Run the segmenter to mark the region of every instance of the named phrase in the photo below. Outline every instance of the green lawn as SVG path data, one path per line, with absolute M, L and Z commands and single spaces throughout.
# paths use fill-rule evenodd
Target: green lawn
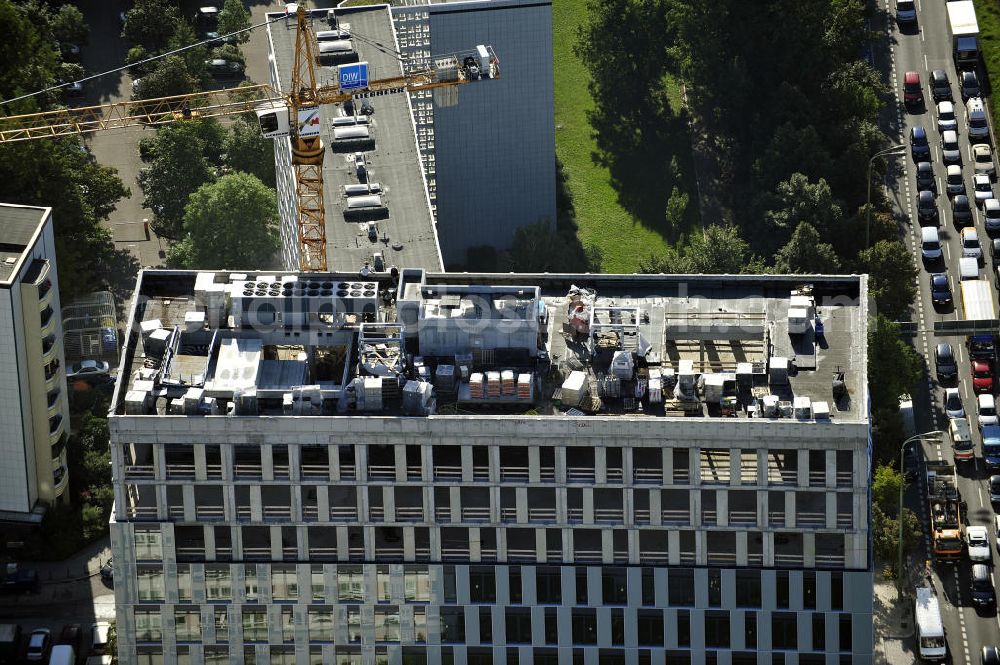
M 641 259 L 664 250 L 668 243 L 660 232 L 639 223 L 618 203 L 618 193 L 612 186 L 608 169 L 595 164 L 591 157 L 596 145 L 585 113 L 593 106 L 587 87 L 589 73 L 573 52 L 578 26 L 586 19 L 586 0 L 553 0 L 553 52 L 555 69 L 555 135 L 557 155 L 562 164 L 575 209 L 579 238 L 584 246 L 599 248 L 603 258 L 603 269 L 608 272 L 634 272 Z M 678 85 L 669 85 L 672 108 L 680 109 L 680 93 Z M 690 164 L 690 147 L 683 145 L 684 154 L 677 157 L 683 168 Z M 697 203 L 692 193 L 690 206 L 696 207 Z
M 984 66 L 987 74 L 988 81 L 984 81 L 984 89 L 989 91 L 989 103 L 994 128 L 1000 127 L 1000 93 L 993 90 L 991 82 L 994 77 L 1000 82 L 1000 6 L 996 2 L 976 3 L 976 11 L 980 32 L 980 41 Z

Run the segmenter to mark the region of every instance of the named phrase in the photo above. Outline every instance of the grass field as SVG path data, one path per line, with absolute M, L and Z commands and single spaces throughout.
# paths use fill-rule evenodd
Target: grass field
M 1000 82 L 1000 5 L 994 2 L 976 3 L 976 11 L 980 32 L 980 47 L 982 51 L 983 62 L 987 75 L 982 83 L 984 88 L 988 93 L 990 109 L 994 128 L 1000 127 L 1000 94 L 995 95 L 992 86 L 992 80 L 995 76 Z
M 578 27 L 586 18 L 586 0 L 553 0 L 553 50 L 555 69 L 555 117 L 556 151 L 563 168 L 575 209 L 580 241 L 586 247 L 595 247 L 600 250 L 604 270 L 610 272 L 634 272 L 642 258 L 664 251 L 668 243 L 661 233 L 650 225 L 639 223 L 619 202 L 619 194 L 612 185 L 609 170 L 595 163 L 591 157 L 596 148 L 586 113 L 594 105 L 587 88 L 588 72 L 573 52 Z M 672 109 L 680 109 L 680 92 L 678 86 L 672 84 L 669 88 Z M 682 167 L 690 164 L 690 144 L 677 146 L 685 154 L 677 154 Z M 692 193 L 688 210 L 696 216 L 697 201 Z

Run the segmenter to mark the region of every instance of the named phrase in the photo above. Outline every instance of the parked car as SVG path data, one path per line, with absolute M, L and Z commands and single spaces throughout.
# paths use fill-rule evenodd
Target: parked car
M 968 134 L 970 141 L 975 141 L 980 142 L 985 140 L 989 140 L 989 126 L 984 103 L 980 97 L 972 97 L 966 102 L 967 112 L 966 117 Z
M 922 125 L 912 126 L 910 132 L 910 139 L 911 153 L 914 161 L 926 161 L 930 159 L 930 151 L 926 131 Z
M 917 162 L 916 175 L 917 191 L 928 190 L 937 193 L 937 185 L 932 163 L 928 161 Z
M 947 275 L 943 273 L 934 273 L 929 276 L 929 281 L 932 301 L 934 305 L 948 306 L 952 304 L 953 299 Z
M 942 132 L 941 147 L 943 160 L 945 164 L 960 164 L 962 160 L 961 155 L 957 132 L 952 130 Z
M 989 561 L 991 558 L 991 550 L 987 528 L 980 525 L 971 525 L 966 528 L 966 533 L 969 558 L 973 561 Z
M 915 107 L 923 102 L 922 86 L 918 72 L 914 71 L 908 71 L 904 73 L 904 93 L 903 97 L 905 105 L 909 107 Z
M 980 88 L 977 76 L 974 71 L 966 71 L 961 72 L 960 81 L 960 88 L 963 102 L 971 98 L 980 96 Z
M 950 81 L 946 72 L 944 69 L 936 69 L 931 72 L 930 79 L 930 85 L 933 98 L 935 102 L 952 99 L 952 90 L 950 86 Z
M 976 206 L 981 207 L 986 200 L 995 198 L 992 186 L 992 182 L 989 175 L 979 173 L 975 175 L 973 180 L 974 186 L 974 194 Z
M 76 379 L 99 375 L 107 375 L 110 370 L 110 366 L 106 361 L 92 360 L 84 360 L 71 364 L 67 369 L 67 379 Z
M 52 645 L 51 642 L 51 634 L 49 630 L 44 628 L 34 630 L 30 635 L 25 655 L 26 662 L 44 662 L 47 658 Z
M 950 418 L 965 418 L 965 413 L 958 388 L 946 388 L 945 393 L 945 405 L 946 415 Z
M 110 629 L 110 622 L 97 622 L 92 625 L 91 630 L 91 654 L 103 654 L 107 647 Z
M 983 646 L 981 653 L 981 665 L 1000 665 L 1000 647 L 994 646 Z
M 984 227 L 989 235 L 1000 231 L 1000 200 L 994 199 L 988 199 L 983 204 Z
M 218 75 L 223 74 L 242 74 L 245 68 L 244 64 L 236 61 L 232 61 L 221 58 L 213 58 L 215 59 L 206 60 L 205 64 L 211 73 Z
M 979 359 L 971 359 L 970 366 L 973 382 L 973 392 L 977 394 L 986 393 L 992 393 L 994 384 L 991 365 L 987 361 Z
M 938 209 L 933 191 L 927 190 L 923 190 L 918 192 L 917 201 L 917 208 L 918 220 L 921 224 L 926 223 L 936 222 L 938 218 Z
M 958 125 L 957 118 L 955 113 L 954 104 L 950 101 L 942 101 L 937 104 L 938 121 L 937 122 L 939 132 L 950 130 L 958 130 Z
M 896 0 L 896 19 L 900 25 L 911 25 L 917 22 L 917 14 L 914 0 Z
M 967 196 L 963 194 L 958 194 L 952 201 L 952 211 L 953 221 L 956 227 L 961 228 L 973 224 L 972 213 L 969 200 Z M 963 228 L 963 232 L 970 229 Z M 966 246 L 963 243 L 963 252 Z M 981 256 L 980 252 L 977 256 Z
M 987 425 L 995 425 L 1000 424 L 996 408 L 996 399 L 993 394 L 988 393 L 978 395 L 977 399 L 978 411 L 978 421 L 980 426 Z
M 109 558 L 101 567 L 99 572 L 102 579 L 106 582 L 113 582 L 113 559 Z
M 995 177 L 996 171 L 992 155 L 991 147 L 987 144 L 979 144 L 972 145 L 972 149 L 974 161 L 975 173 L 980 174 L 985 174 L 991 177 Z
M 937 378 L 942 381 L 949 381 L 957 378 L 957 366 L 953 348 L 950 343 L 938 343 L 935 347 L 935 365 Z
M 0 585 L 0 592 L 7 594 L 30 593 L 38 593 L 40 589 L 40 581 L 36 571 L 28 569 L 19 568 L 7 574 Z
M 995 605 L 996 598 L 989 567 L 983 563 L 977 563 L 972 566 L 971 575 L 971 596 L 973 604 L 980 607 L 989 607 Z M 985 538 L 986 528 L 969 526 L 967 530 L 982 529 Z M 987 537 L 985 549 L 988 557 L 990 550 Z M 984 561 L 980 558 L 973 559 L 970 547 L 970 561 Z M 977 547 L 977 552 L 981 552 L 981 547 Z
M 946 170 L 946 191 L 949 196 L 953 196 L 959 194 L 964 194 L 965 190 L 965 183 L 961 167 L 957 164 L 949 164 Z
M 62 627 L 59 638 L 57 642 L 58 645 L 70 645 L 77 653 L 82 651 L 83 632 L 79 624 L 67 624 Z
M 943 255 L 938 230 L 936 226 L 921 227 L 921 254 L 924 260 L 929 261 L 935 261 L 941 259 Z

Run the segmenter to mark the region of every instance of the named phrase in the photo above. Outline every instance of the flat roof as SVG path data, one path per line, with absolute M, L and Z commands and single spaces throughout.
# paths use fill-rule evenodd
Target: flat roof
M 373 141 L 336 139 L 334 123 L 348 121 L 344 105 L 321 106 L 321 137 L 327 149 L 323 170 L 328 265 L 331 269 L 346 272 L 357 271 L 379 251 L 386 265 L 439 271 L 444 270 L 423 173 L 408 95 L 397 93 L 355 101 L 355 109 Z M 342 28 L 348 23 L 358 61 L 368 61 L 370 78 L 400 77 L 403 72 L 391 16 L 387 6 L 338 9 Z M 294 59 L 295 37 L 294 21 L 268 24 L 280 85 L 284 91 L 289 84 Z M 344 214 L 347 204 L 344 187 L 367 182 L 378 183 L 382 206 Z M 318 85 L 336 82 L 337 66 L 316 66 Z M 313 32 L 328 29 L 325 9 L 312 13 Z M 367 179 L 359 178 L 354 156 L 363 152 Z M 369 115 L 361 114 L 362 101 L 368 103 L 375 112 Z M 368 222 L 376 223 L 375 241 L 369 237 Z
M 25 206 L 10 204 L 0 204 L 0 284 L 10 284 L 28 250 L 34 243 L 36 235 L 40 230 L 51 209 L 43 207 Z
M 429 273 L 419 270 L 362 278 L 350 273 L 240 273 L 155 270 L 141 272 L 131 311 L 114 412 L 123 415 L 348 415 L 432 417 L 436 415 L 617 416 L 624 418 L 781 418 L 814 421 L 864 422 L 867 418 L 867 276 L 572 275 Z

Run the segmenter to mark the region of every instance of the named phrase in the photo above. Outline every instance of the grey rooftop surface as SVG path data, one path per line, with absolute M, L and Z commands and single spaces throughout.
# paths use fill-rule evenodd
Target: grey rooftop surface
M 113 411 L 121 415 L 246 416 L 523 416 L 720 419 L 762 418 L 859 423 L 867 420 L 866 348 L 867 324 L 867 277 L 861 276 L 562 275 L 437 273 L 406 269 L 397 275 L 194 272 L 157 270 L 141 272 L 133 303 Z
M 26 249 L 33 244 L 33 240 L 47 216 L 49 209 L 40 207 L 0 204 L 0 284 L 9 284 L 11 277 L 21 261 Z
M 343 105 L 321 106 L 321 135 L 326 149 L 323 170 L 328 265 L 334 270 L 346 272 L 357 270 L 377 252 L 381 252 L 387 270 L 390 265 L 434 271 L 444 270 L 422 169 L 408 96 L 403 92 L 354 101 L 355 112 L 360 114 L 363 101 L 369 103 L 375 112 L 365 118 L 374 143 L 334 140 L 334 121 L 347 115 Z M 403 72 L 389 9 L 383 5 L 339 10 L 341 28 L 348 24 L 357 60 L 369 62 L 369 79 L 380 79 L 401 76 Z M 366 181 L 380 184 L 385 212 L 345 217 L 345 186 L 366 183 L 358 175 L 355 163 L 356 152 L 363 153 L 368 176 Z M 290 84 L 295 44 L 294 22 L 269 24 L 280 85 L 284 90 Z M 337 66 L 316 65 L 317 85 L 326 85 L 337 82 Z M 315 32 L 329 29 L 324 10 L 313 13 L 312 28 Z M 373 220 L 377 228 L 377 240 L 371 240 L 366 227 Z

